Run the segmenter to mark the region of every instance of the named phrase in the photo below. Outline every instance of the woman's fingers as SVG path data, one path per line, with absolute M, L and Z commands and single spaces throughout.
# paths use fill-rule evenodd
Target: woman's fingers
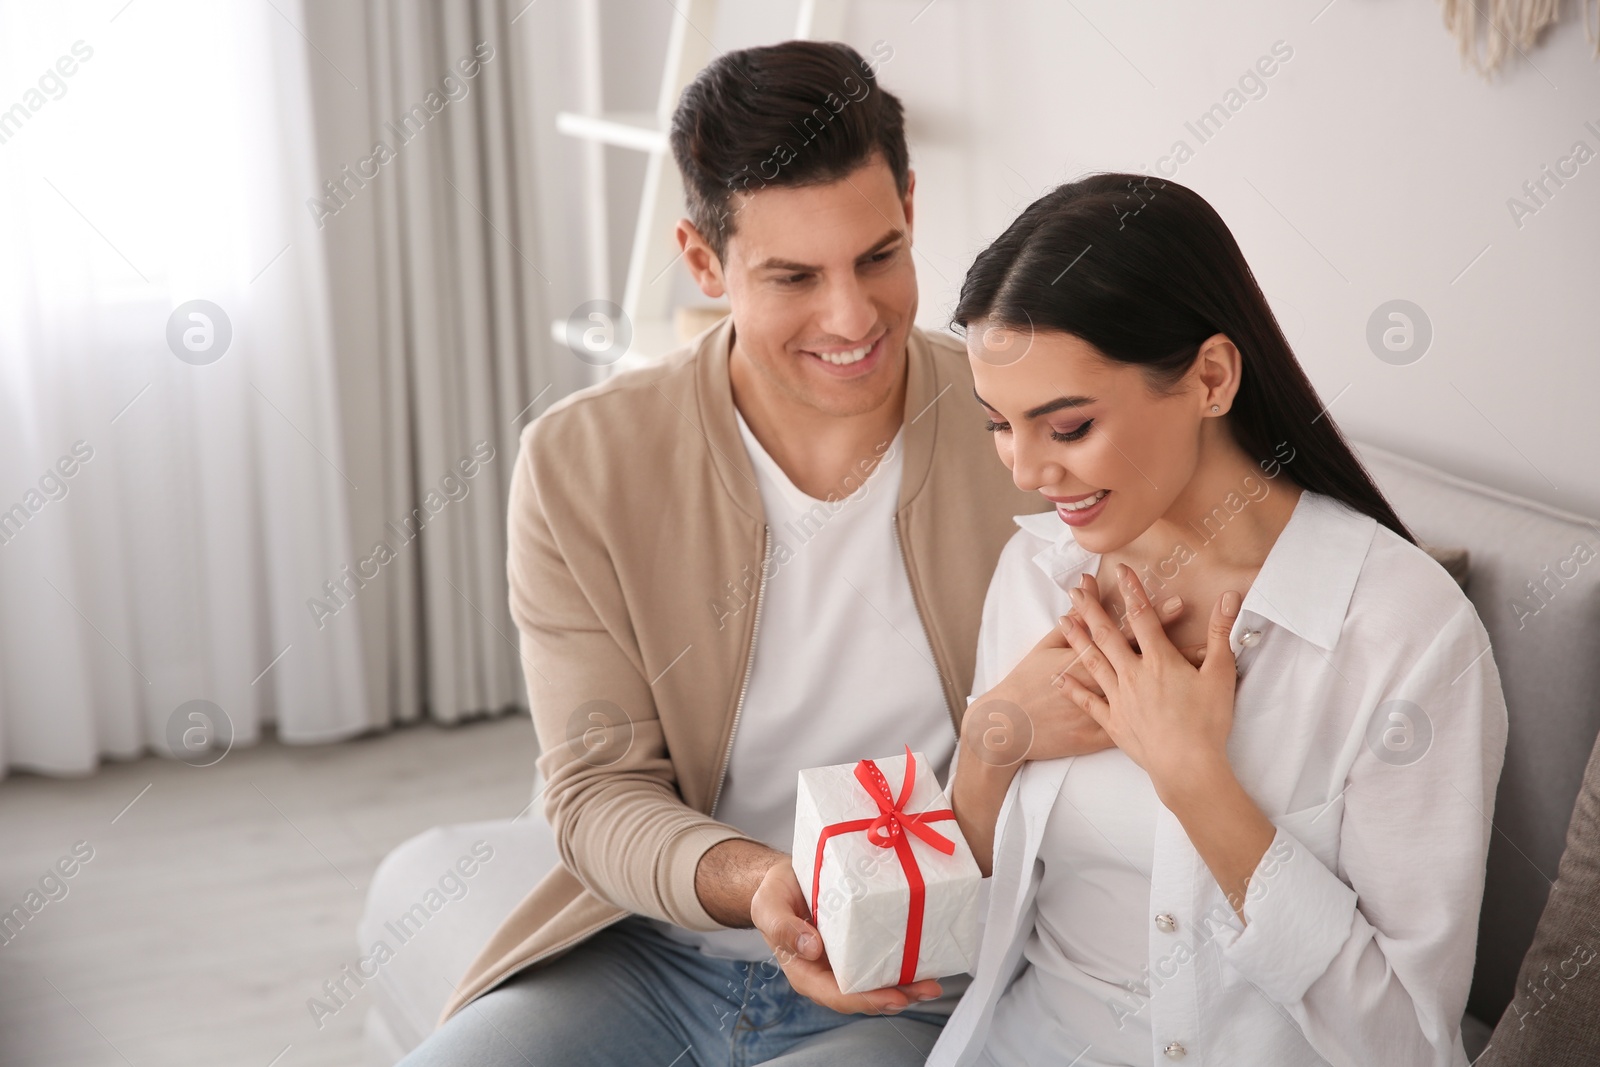
M 1230 590 L 1224 592 L 1213 609 L 1209 626 L 1205 660 L 1202 666 L 1202 673 L 1209 671 L 1225 671 L 1236 676 L 1237 668 L 1230 642 L 1231 631 L 1241 605 L 1240 593 Z
M 1092 691 L 1070 675 L 1065 675 L 1060 687 L 1066 695 L 1073 703 L 1092 717 L 1106 736 L 1106 747 L 1113 743 L 1106 728 L 1107 720 L 1110 714 L 1109 704 L 1101 695 Z
M 1204 662 L 1207 654 L 1207 644 L 1182 646 L 1178 650 L 1187 662 L 1198 669 Z M 1170 604 L 1178 600 L 1176 606 L 1170 608 L 1158 606 L 1158 610 L 1163 611 L 1167 617 L 1166 621 L 1170 622 L 1182 614 L 1183 604 L 1174 596 L 1165 603 Z M 1075 610 L 1060 618 L 1060 631 L 1064 637 L 1068 620 L 1078 618 Z M 1132 638 L 1132 632 L 1125 619 L 1122 628 L 1125 636 Z M 1087 672 L 1080 681 L 1087 680 Z
M 1184 603 L 1180 596 L 1171 596 L 1163 600 L 1157 607 L 1157 614 L 1163 624 L 1168 624 L 1176 620 L 1183 613 Z
M 1089 638 L 1116 671 L 1126 670 L 1134 663 L 1136 655 L 1116 624 L 1101 604 L 1097 585 L 1093 577 L 1084 573 L 1079 585 L 1069 592 Z M 1111 691 L 1105 680 L 1096 674 L 1096 678 L 1107 692 Z M 1081 655 L 1085 650 L 1074 645 Z
M 1181 597 L 1175 595 L 1166 598 L 1156 606 L 1156 613 L 1163 626 L 1167 626 L 1175 622 L 1183 615 L 1186 605 Z M 1119 622 L 1119 629 L 1135 651 L 1140 651 L 1135 633 L 1126 613 Z M 1076 608 L 1072 608 L 1060 620 L 1061 647 L 1065 647 L 1066 618 L 1080 618 Z M 1190 661 L 1196 665 L 1200 662 L 1189 650 L 1181 650 Z M 1192 646 L 1200 649 L 1204 646 Z
M 1155 614 L 1160 621 L 1160 625 L 1164 628 L 1174 623 L 1182 616 L 1185 606 L 1181 597 L 1173 595 L 1164 599 L 1155 606 Z M 1135 649 L 1142 653 L 1143 649 L 1132 626 L 1131 612 L 1125 612 L 1119 627 Z
M 1139 643 L 1140 655 L 1148 656 L 1158 649 L 1166 651 L 1175 649 L 1142 583 L 1132 569 L 1124 564 L 1118 564 L 1115 571 L 1127 606 L 1126 617 Z
M 1080 619 L 1072 618 L 1068 625 L 1068 639 L 1078 656 L 1078 662 L 1100 688 L 1101 692 L 1109 694 L 1117 689 L 1118 672 Z M 1062 688 L 1066 689 L 1069 684 L 1083 688 L 1082 684 L 1068 674 L 1063 677 Z M 1122 641 L 1122 637 L 1113 630 L 1113 635 L 1117 641 Z
M 1052 684 L 1059 689 L 1063 687 L 1063 680 L 1070 675 L 1077 682 L 1088 687 L 1098 695 L 1098 684 L 1090 673 L 1077 652 L 1068 645 L 1064 652 L 1065 657 L 1060 668 L 1051 678 Z M 1074 610 L 1058 619 L 1058 631 L 1065 642 L 1071 626 L 1075 623 L 1081 625 L 1081 620 Z

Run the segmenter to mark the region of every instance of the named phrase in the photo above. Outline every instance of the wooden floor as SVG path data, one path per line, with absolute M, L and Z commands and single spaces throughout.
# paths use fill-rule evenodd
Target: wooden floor
M 0 944 L 0 1065 L 23 1067 L 357 1067 L 361 1061 L 361 1025 L 368 999 L 362 994 L 319 1029 L 306 1004 L 324 982 L 359 957 L 354 932 L 370 877 L 381 858 L 398 843 L 436 824 L 516 815 L 528 802 L 535 747 L 525 714 L 447 728 L 413 726 L 386 735 L 326 746 L 293 748 L 269 740 L 203 769 L 156 757 L 105 766 L 90 779 L 66 780 L 20 775 L 0 781 L 0 912 L 10 911 L 80 841 L 93 855 L 8 943 Z

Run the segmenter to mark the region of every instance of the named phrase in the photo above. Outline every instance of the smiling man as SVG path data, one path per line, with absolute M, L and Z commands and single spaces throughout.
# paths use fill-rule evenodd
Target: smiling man
M 913 189 L 899 101 L 877 84 L 874 67 L 845 45 L 794 42 L 722 55 L 684 91 L 670 137 L 687 192 L 688 216 L 676 228 L 686 264 L 706 296 L 728 299 L 731 316 L 658 365 L 619 375 L 558 404 L 524 430 L 510 501 L 508 572 L 546 785 L 546 811 L 564 861 L 508 917 L 459 984 L 441 1027 L 405 1064 L 921 1063 L 966 979 L 843 995 L 830 973 L 789 861 L 798 770 L 921 749 L 944 778 L 970 687 L 984 591 L 1015 514 L 1038 510 L 1042 501 L 1015 488 L 986 438 L 963 346 L 914 326 L 918 294 L 912 247 Z

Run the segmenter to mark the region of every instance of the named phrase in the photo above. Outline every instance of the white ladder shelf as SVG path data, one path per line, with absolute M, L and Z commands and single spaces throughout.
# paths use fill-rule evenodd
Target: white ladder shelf
M 621 307 L 631 326 L 633 339 L 628 354 L 610 369 L 641 365 L 668 353 L 681 342 L 673 317 L 671 280 L 667 273 L 679 256 L 672 225 L 685 209 L 682 182 L 670 152 L 667 131 L 682 91 L 711 58 L 712 46 L 706 35 L 715 27 L 718 0 L 676 0 L 655 112 L 604 112 L 600 100 L 599 0 L 581 0 L 579 18 L 583 70 L 583 112 L 559 112 L 557 130 L 584 143 L 585 196 L 584 201 L 588 287 L 591 294 L 610 294 L 603 146 L 609 145 L 647 153 L 647 161 Z M 799 0 L 794 37 L 798 39 L 837 39 L 843 22 L 844 0 Z M 567 321 L 552 322 L 552 335 L 559 343 L 567 342 Z

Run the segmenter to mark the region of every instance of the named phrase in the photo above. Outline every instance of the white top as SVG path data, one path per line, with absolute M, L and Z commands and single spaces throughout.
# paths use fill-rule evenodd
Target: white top
M 1242 783 L 1278 830 L 1249 884 L 1243 928 L 1173 814 L 1158 807 L 1151 884 L 1145 897 L 1128 903 L 1150 924 L 1145 999 L 1131 994 L 1111 1010 L 1148 1017 L 1152 1046 L 1143 1063 L 1293 1067 L 1333 1064 L 1467 1065 L 1458 1030 L 1471 980 L 1492 808 L 1504 752 L 1507 719 L 1499 677 L 1477 612 L 1448 575 L 1421 550 L 1329 497 L 1305 491 L 1242 603 L 1230 640 L 1241 670 L 1228 755 Z M 1074 758 L 1030 762 L 1015 777 L 997 819 L 993 878 L 986 880 L 985 925 L 972 983 L 927 1062 L 934 1067 L 973 1063 L 1037 921 L 1044 829 Z M 982 693 L 1009 670 L 1070 605 L 1066 590 L 1101 559 L 1077 545 L 1069 529 L 1049 513 L 1016 519 L 1021 529 L 1002 552 L 986 603 L 973 692 Z
M 945 777 L 957 741 L 930 646 L 917 609 L 894 530 L 904 458 L 898 433 L 864 482 L 849 496 L 832 502 L 815 499 L 798 489 L 752 434 L 741 415 L 739 426 L 756 475 L 769 532 L 770 556 L 748 682 L 725 781 L 713 817 L 778 850 L 791 851 L 799 770 L 902 754 L 904 744 L 924 753 L 941 781 Z M 720 958 L 763 960 L 772 954 L 756 930 L 697 932 L 659 923 L 668 935 Z
M 993 1063 L 1003 1067 L 1113 1067 L 1150 1062 L 1151 1029 L 1147 1012 L 1115 1013 L 1109 1009 L 1139 989 L 1149 952 L 1150 926 L 1138 904 L 1150 896 L 1159 801 L 1148 775 L 1122 751 L 1114 748 L 1077 758 L 1045 820 L 1039 853 L 1042 868 L 1035 924 L 1023 947 L 1023 971 L 998 1002 L 986 1050 Z

